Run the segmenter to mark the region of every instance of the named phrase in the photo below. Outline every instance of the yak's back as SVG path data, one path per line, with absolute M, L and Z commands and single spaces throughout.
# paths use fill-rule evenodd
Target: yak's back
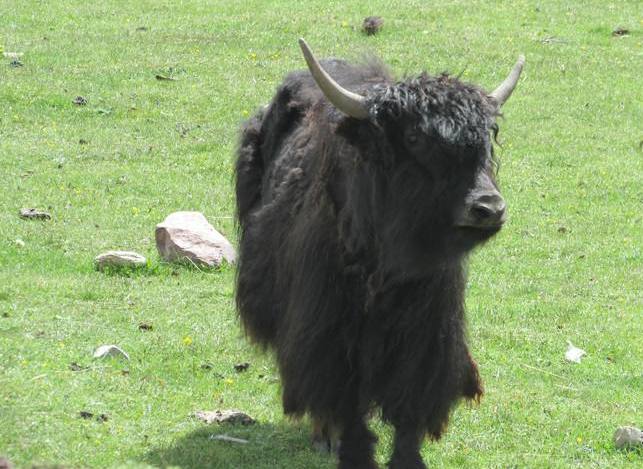
M 243 229 L 249 213 L 255 208 L 269 201 L 274 196 L 274 188 L 279 186 L 290 171 L 297 166 L 297 152 L 305 145 L 311 144 L 311 138 L 323 128 L 345 117 L 329 104 L 308 70 L 294 71 L 286 76 L 271 102 L 245 123 L 242 133 L 236 168 L 237 217 Z M 385 65 L 372 57 L 361 64 L 354 65 L 338 59 L 328 59 L 321 62 L 325 70 L 344 88 L 360 94 L 365 94 L 370 88 L 391 83 L 392 78 Z
M 327 73 L 345 89 L 360 94 L 365 94 L 370 88 L 379 85 L 392 83 L 392 78 L 386 66 L 376 58 L 370 57 L 361 64 L 352 64 L 340 59 L 332 59 L 321 60 L 321 65 Z M 292 100 L 291 104 L 308 108 L 312 107 L 321 102 L 329 104 L 308 70 L 300 70 L 288 74 L 279 89 L 273 103 L 278 102 L 283 92 Z

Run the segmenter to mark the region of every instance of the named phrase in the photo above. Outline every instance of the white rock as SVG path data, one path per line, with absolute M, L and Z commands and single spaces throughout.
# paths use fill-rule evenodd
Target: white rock
M 581 363 L 581 357 L 587 353 L 583 350 L 574 346 L 569 340 L 568 342 L 568 348 L 565 354 L 565 359 L 570 362 Z
M 94 261 L 98 269 L 101 270 L 107 266 L 116 267 L 122 267 L 126 266 L 137 267 L 146 265 L 146 258 L 138 253 L 129 251 L 108 251 L 97 256 Z
M 614 435 L 614 442 L 616 447 L 620 449 L 620 448 L 633 446 L 643 446 L 643 433 L 640 429 L 633 427 L 626 426 L 624 427 L 619 427 L 616 431 Z
M 155 236 L 157 248 L 160 255 L 165 261 L 174 262 L 190 261 L 195 264 L 211 267 L 219 266 L 223 261 L 234 263 L 236 259 L 236 253 L 231 243 L 210 224 L 201 212 L 176 212 L 171 214 L 161 223 L 156 226 Z
M 94 358 L 103 358 L 112 356 L 115 357 L 122 357 L 129 360 L 129 355 L 123 350 L 119 347 L 115 345 L 102 345 L 96 349 L 93 355 Z
M 15 244 L 16 246 L 22 248 L 20 247 L 25 247 L 25 242 L 21 239 L 19 238 L 15 240 Z

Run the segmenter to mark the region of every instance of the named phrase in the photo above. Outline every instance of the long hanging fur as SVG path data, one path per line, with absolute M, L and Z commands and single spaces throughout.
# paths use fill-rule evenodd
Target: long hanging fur
M 439 438 L 447 424 L 450 409 L 461 398 L 478 399 L 483 392 L 476 366 L 466 346 L 464 308 L 466 254 L 481 240 L 459 239 L 449 231 L 455 206 L 472 185 L 474 172 L 489 165 L 490 133 L 495 132 L 496 109 L 485 100 L 483 90 L 448 76 L 421 76 L 395 83 L 386 68 L 376 62 L 357 67 L 335 59 L 323 63 L 324 67 L 342 86 L 367 96 L 372 119 L 362 122 L 343 115 L 329 105 L 307 72 L 295 72 L 287 77 L 270 104 L 247 122 L 242 132 L 236 168 L 237 213 L 240 238 L 236 300 L 241 321 L 249 337 L 276 354 L 282 379 L 284 411 L 297 417 L 307 413 L 323 421 L 338 421 L 356 405 L 360 412 L 379 407 L 385 420 L 399 426 L 409 421 L 434 439 Z M 411 126 L 431 138 L 426 161 L 411 159 L 402 149 L 401 134 Z

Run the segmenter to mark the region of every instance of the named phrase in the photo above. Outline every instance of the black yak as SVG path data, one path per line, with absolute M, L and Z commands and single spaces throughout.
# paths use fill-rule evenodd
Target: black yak
M 465 264 L 468 252 L 497 233 L 505 219 L 505 203 L 496 186 L 492 143 L 497 131 L 496 121 L 502 105 L 515 88 L 524 62 L 522 55 L 505 81 L 491 94 L 448 75 L 432 76 L 426 74 L 396 82 L 384 66 L 374 61 L 358 66 L 334 58 L 319 64 L 304 41 L 300 42 L 309 70 L 289 74 L 270 103 L 249 120 L 243 128 L 236 166 L 236 191 L 240 246 L 235 300 L 243 327 L 253 341 L 275 352 L 280 372 L 284 413 L 293 416 L 312 416 L 314 445 L 329 449 L 338 447 L 339 468 L 376 468 L 373 456 L 374 436 L 365 423 L 372 410 L 379 410 L 384 421 L 394 425 L 395 436 L 390 468 L 424 468 L 419 447 L 425 435 L 437 440 L 446 427 L 451 407 L 461 398 L 478 399 L 483 392 L 477 368 L 467 349 L 464 318 Z

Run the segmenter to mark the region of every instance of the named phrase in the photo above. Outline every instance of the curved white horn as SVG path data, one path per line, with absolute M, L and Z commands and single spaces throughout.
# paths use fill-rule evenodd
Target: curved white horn
M 368 117 L 368 112 L 365 103 L 365 98 L 362 96 L 347 90 L 342 87 L 332 78 L 326 72 L 315 57 L 304 39 L 300 38 L 299 43 L 306 61 L 309 69 L 318 86 L 329 101 L 338 109 L 349 116 L 359 119 L 364 119 Z
M 525 57 L 521 54 L 518 59 L 512 70 L 505 80 L 488 96 L 493 99 L 498 103 L 498 107 L 500 107 L 505 103 L 512 93 L 516 86 L 524 65 L 525 63 Z

